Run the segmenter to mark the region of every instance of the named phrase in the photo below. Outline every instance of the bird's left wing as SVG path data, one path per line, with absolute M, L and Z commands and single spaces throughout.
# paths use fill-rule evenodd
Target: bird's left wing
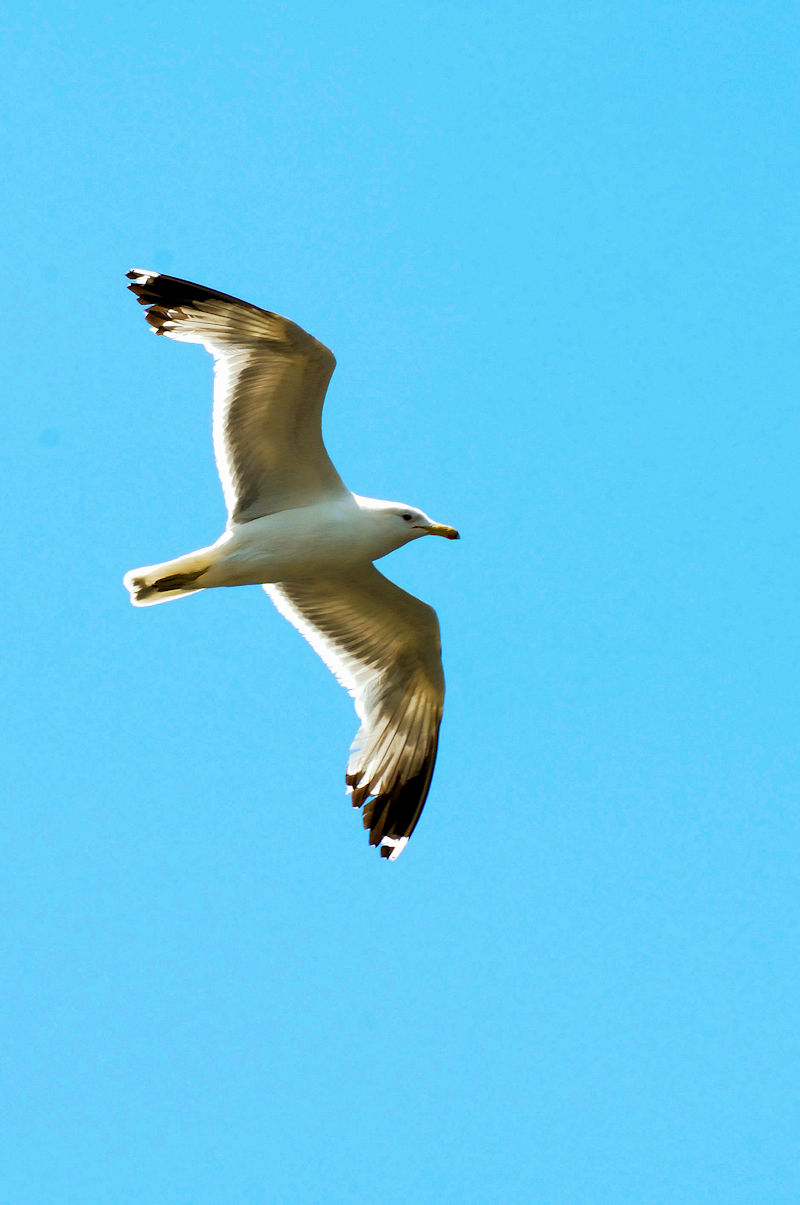
M 353 697 L 361 725 L 350 752 L 346 777 L 354 806 L 363 806 L 363 824 L 370 832 L 370 844 L 381 846 L 381 855 L 394 861 L 403 850 L 419 818 L 428 793 L 435 762 L 444 695 L 444 687 L 438 621 L 434 609 L 388 580 L 371 565 L 334 577 L 263 586 L 280 612 L 297 628 Z
M 231 296 L 185 280 L 142 270 L 129 271 L 130 289 L 147 311 L 147 320 L 157 333 L 178 341 L 202 344 L 215 358 L 213 434 L 216 459 L 230 519 L 237 523 L 347 494 L 346 489 L 327 454 L 321 435 L 321 414 L 327 386 L 336 363 L 331 351 L 292 321 Z

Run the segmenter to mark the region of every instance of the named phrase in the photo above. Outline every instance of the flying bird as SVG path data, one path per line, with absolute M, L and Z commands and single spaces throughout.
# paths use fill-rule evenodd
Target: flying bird
M 330 350 L 290 320 L 225 294 L 184 280 L 149 271 L 134 270 L 126 274 L 154 332 L 182 342 L 202 344 L 214 357 L 213 441 L 228 514 L 226 530 L 214 544 L 163 563 L 132 570 L 123 577 L 134 606 L 147 606 L 215 587 L 261 583 L 280 613 L 300 632 L 353 697 L 361 725 L 349 754 L 345 781 L 355 807 L 363 807 L 363 824 L 383 857 L 396 860 L 414 830 L 428 794 L 436 756 L 444 693 L 439 627 L 435 610 L 382 576 L 372 562 L 426 534 L 459 539 L 456 529 L 435 522 L 417 507 L 359 496 L 347 490 L 327 454 L 321 435 L 321 408 L 336 361 Z

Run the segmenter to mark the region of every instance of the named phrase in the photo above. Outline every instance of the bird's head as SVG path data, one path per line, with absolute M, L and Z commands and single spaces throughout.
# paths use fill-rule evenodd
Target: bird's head
M 415 538 L 425 535 L 436 535 L 452 540 L 460 539 L 459 533 L 455 528 L 435 522 L 423 512 L 417 509 L 403 506 L 398 508 L 398 515 L 405 528 L 410 530 L 413 534 L 410 538 Z
M 452 527 L 435 522 L 426 513 L 415 507 L 403 503 L 379 501 L 371 499 L 357 498 L 358 503 L 362 510 L 371 512 L 371 523 L 380 530 L 385 539 L 394 549 L 425 535 L 437 535 L 452 540 L 460 539 L 458 531 Z
M 387 521 L 391 523 L 398 537 L 398 542 L 403 544 L 426 535 L 436 535 L 452 540 L 460 539 L 458 531 L 452 527 L 435 522 L 424 512 L 417 508 L 401 503 L 391 503 L 386 505 L 385 514 Z

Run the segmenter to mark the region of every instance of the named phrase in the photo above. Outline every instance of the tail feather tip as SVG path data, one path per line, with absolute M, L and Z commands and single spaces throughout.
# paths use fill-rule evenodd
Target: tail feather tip
M 204 587 L 194 584 L 206 572 L 207 566 L 197 571 L 173 573 L 161 575 L 142 570 L 132 570 L 123 577 L 123 584 L 130 594 L 130 601 L 135 606 L 148 606 L 198 591 Z

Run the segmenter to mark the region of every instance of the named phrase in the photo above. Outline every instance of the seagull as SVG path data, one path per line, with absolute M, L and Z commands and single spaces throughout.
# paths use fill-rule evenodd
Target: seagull
M 226 530 L 214 544 L 165 562 L 129 571 L 123 579 L 134 606 L 148 606 L 216 587 L 261 584 L 278 610 L 303 636 L 353 698 L 361 726 L 351 747 L 345 781 L 354 807 L 361 807 L 370 843 L 392 862 L 401 854 L 418 821 L 431 785 L 444 699 L 439 623 L 434 609 L 384 577 L 372 563 L 405 544 L 430 534 L 456 541 L 460 534 L 411 505 L 359 496 L 346 488 L 329 458 L 321 434 L 321 409 L 336 362 L 330 350 L 290 320 L 221 292 L 157 272 L 133 270 L 126 275 L 154 333 L 182 342 L 202 344 L 214 358 L 213 444 L 228 514 Z

